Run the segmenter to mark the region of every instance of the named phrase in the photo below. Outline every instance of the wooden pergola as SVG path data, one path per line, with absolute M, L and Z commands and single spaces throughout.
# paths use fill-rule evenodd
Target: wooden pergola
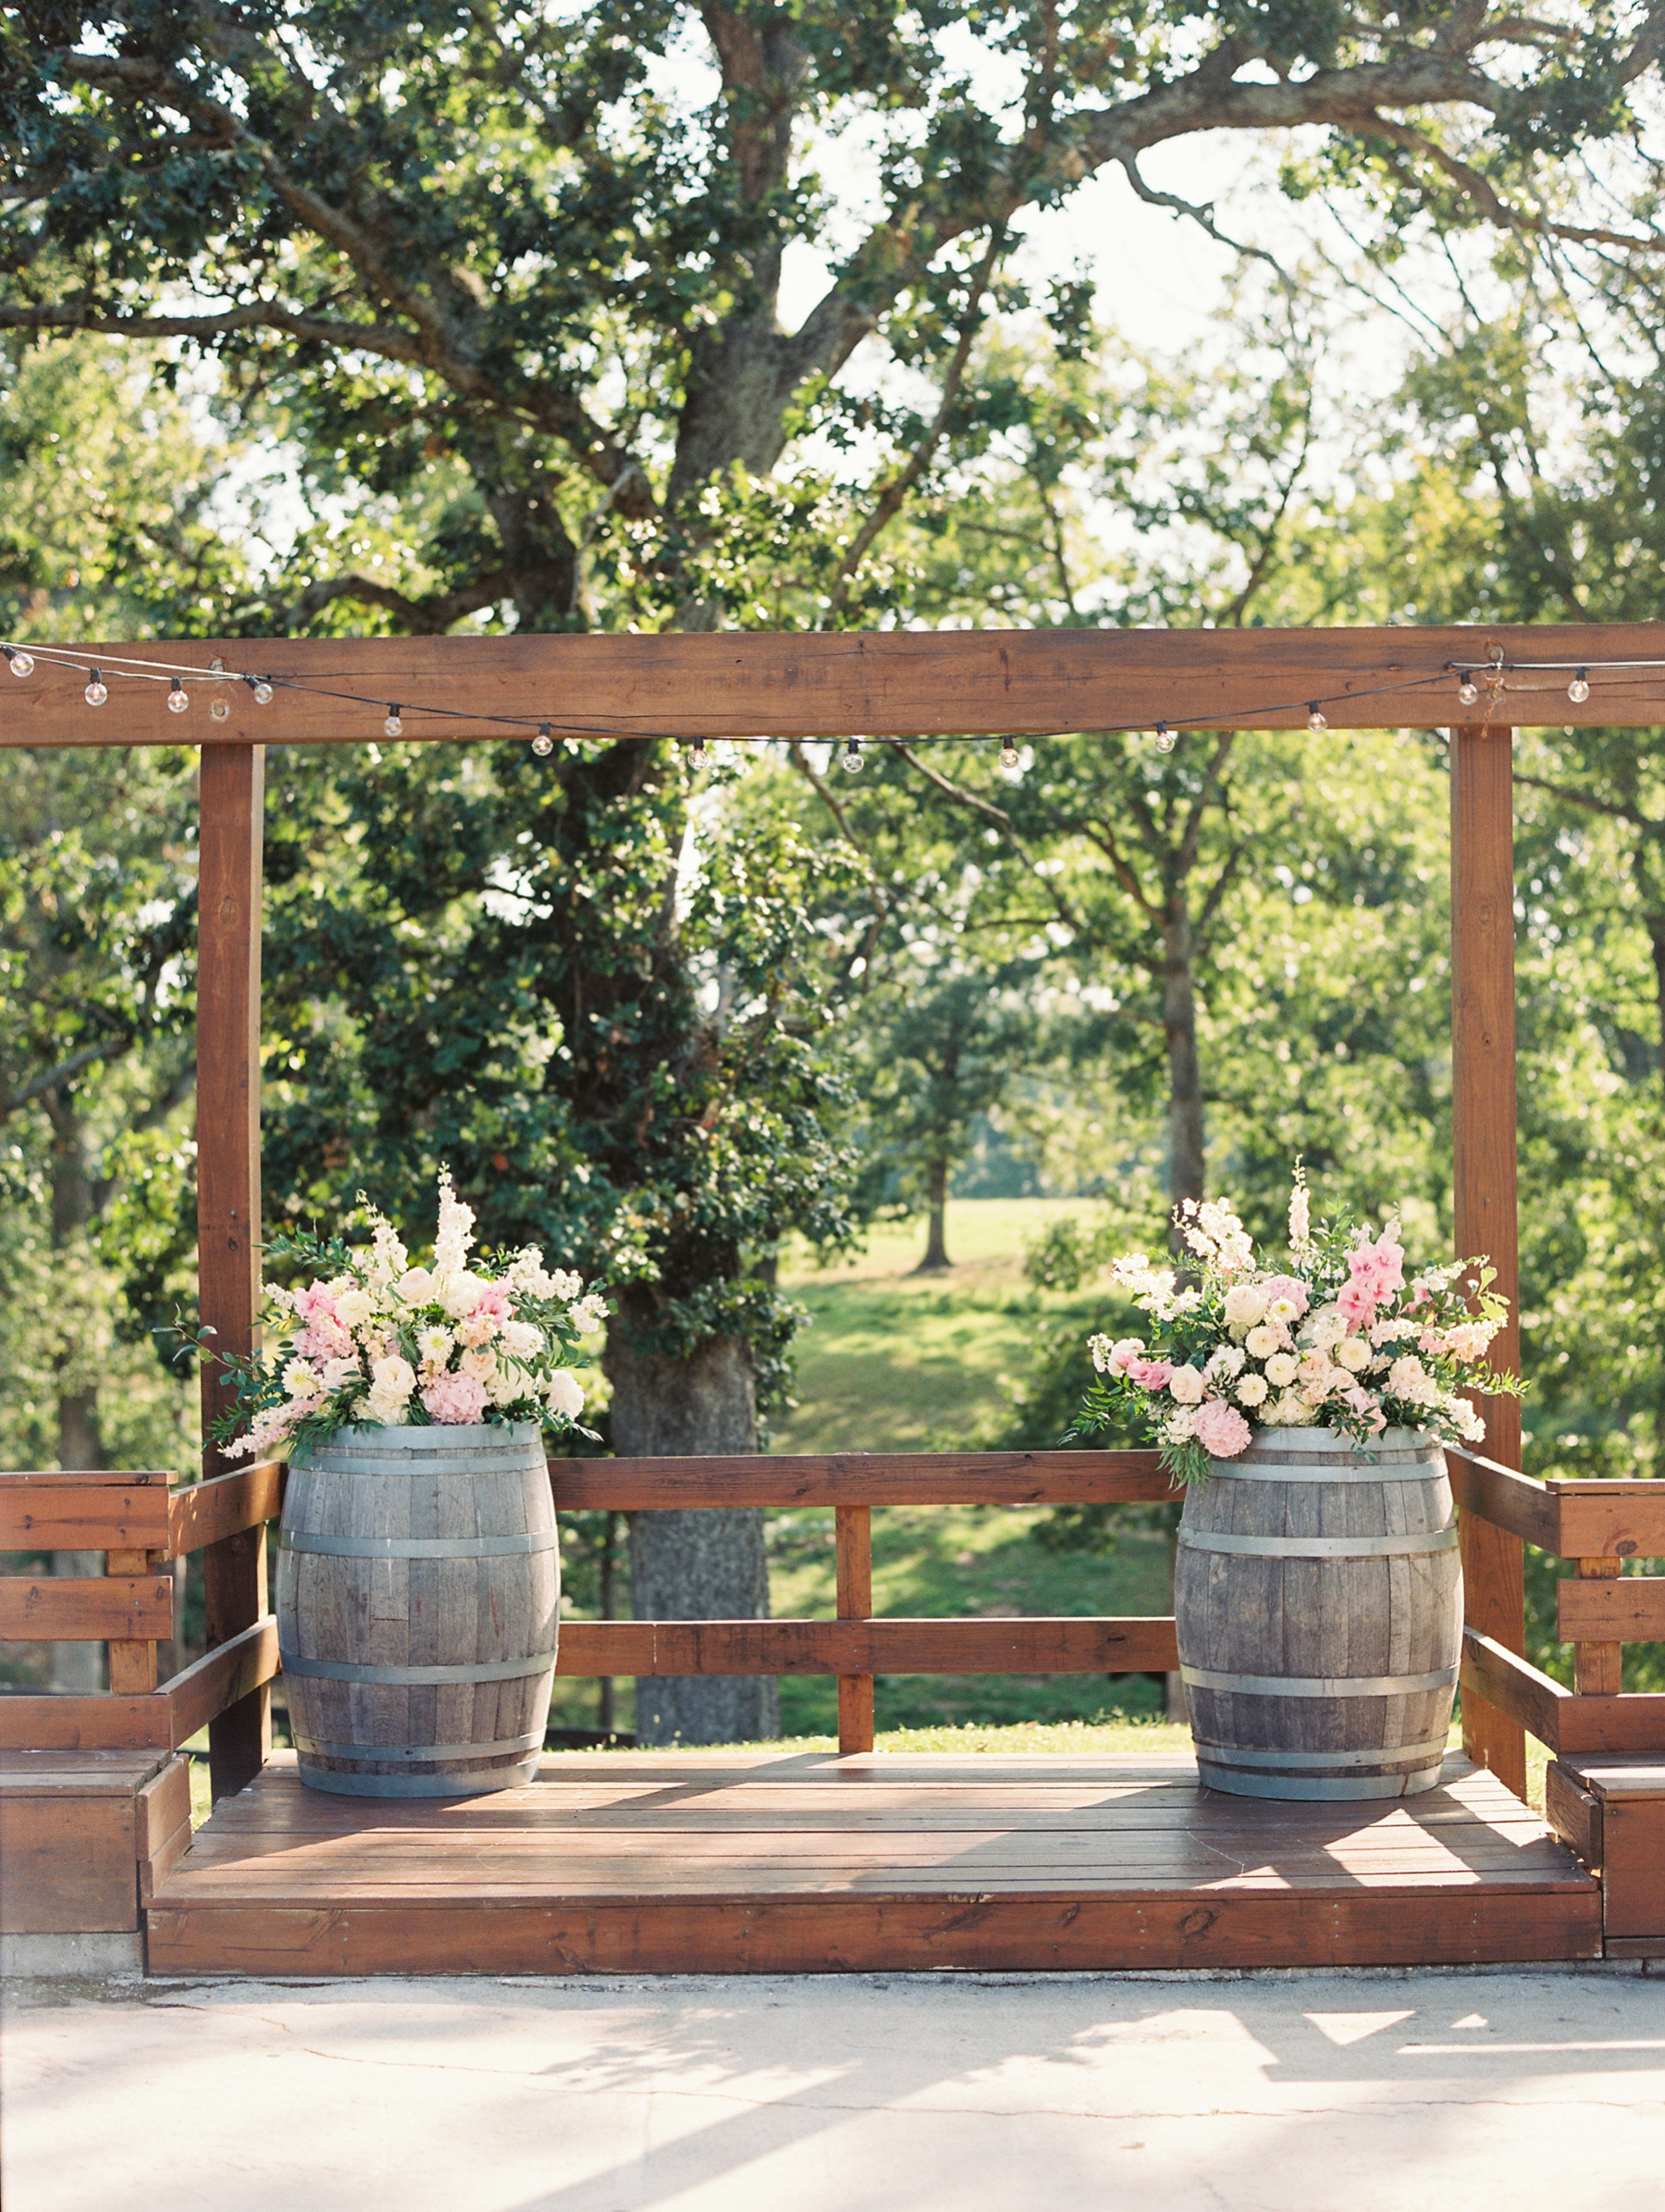
M 258 1299 L 261 881 L 264 747 L 377 742 L 388 709 L 401 708 L 405 739 L 448 742 L 549 735 L 590 745 L 618 738 L 1018 736 L 1122 729 L 1306 730 L 1315 702 L 1331 730 L 1447 726 L 1450 744 L 1454 1214 L 1457 1251 L 1489 1254 L 1511 1314 L 1493 1357 L 1518 1370 L 1512 735 L 1517 725 L 1665 723 L 1665 625 L 1315 630 L 970 632 L 188 641 L 42 649 L 26 681 L 0 680 L 0 744 L 11 747 L 202 745 L 197 1114 L 201 1312 L 228 1353 L 252 1348 Z M 1486 1453 L 1459 1481 L 1468 1641 L 1462 1712 L 1465 1751 L 1518 1798 L 1525 1790 L 1524 1720 L 1542 1735 L 1546 1679 L 1523 1664 L 1523 1536 L 1552 1544 L 1572 1524 L 1546 1532 L 1540 1487 L 1522 1482 L 1518 1403 L 1488 1400 Z M 756 1624 L 743 1670 L 838 1672 L 845 1749 L 871 1748 L 871 1674 L 854 1670 L 904 1623 L 872 1623 L 865 1498 L 854 1456 L 827 1462 L 784 1494 L 839 1506 L 840 1621 Z M 597 1463 L 570 1466 L 556 1486 L 565 1503 L 775 1502 L 790 1462 L 732 1463 Z M 248 1642 L 265 1617 L 264 1530 L 201 1503 L 188 1541 L 204 1545 L 210 1647 Z M 266 1669 L 224 1678 L 225 1705 L 211 1720 L 216 1793 L 242 1786 L 266 1758 Z M 1580 1694 L 1591 1705 L 1652 1708 L 1665 1700 L 1619 1699 L 1618 1641 L 1587 1625 L 1578 1648 Z M 734 1671 L 743 1624 L 700 1624 L 713 1635 L 654 1671 Z M 626 1674 L 644 1624 L 616 1624 L 593 1672 Z M 168 712 L 166 683 L 122 683 L 137 661 L 181 672 L 191 710 Z M 1126 1485 L 1104 1495 L 1156 1495 L 1145 1455 L 1123 1454 Z M 204 1421 L 223 1409 L 216 1370 L 204 1365 Z M 96 709 L 83 697 L 89 668 L 104 671 L 112 696 Z M 1008 1496 L 1011 1477 L 967 1477 L 970 1495 Z M 958 1496 L 946 1474 L 922 1489 L 916 1470 L 909 1496 Z M 797 1650 L 774 1631 L 828 1629 Z M 1569 698 L 1569 679 L 1587 670 L 1588 697 Z M 1086 1455 L 1016 1455 L 1034 1466 Z M 1059 1466 L 1070 1495 L 1091 1477 Z M 1037 1477 L 1020 1496 L 1053 1495 Z M 1665 1550 L 1650 1520 L 1646 1549 Z

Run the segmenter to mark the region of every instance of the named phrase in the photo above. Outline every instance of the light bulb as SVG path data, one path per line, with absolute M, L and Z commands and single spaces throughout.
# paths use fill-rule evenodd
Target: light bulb
M 401 735 L 403 726 L 400 707 L 396 704 L 390 704 L 384 723 L 384 733 L 390 737 L 396 737 Z
M 1169 755 L 1175 748 L 1178 741 L 1176 734 L 1169 729 L 1166 722 L 1159 722 L 1156 726 L 1154 741 L 1157 751 Z
M 255 703 L 262 706 L 270 704 L 274 696 L 273 686 L 263 678 L 250 676 L 245 678 L 251 689 Z
M 108 698 L 108 690 L 102 679 L 99 669 L 93 668 L 89 670 L 89 681 L 85 688 L 84 697 L 89 706 L 97 707 L 105 703 Z
M 1321 732 L 1328 727 L 1327 719 L 1319 707 L 1318 703 L 1314 701 L 1310 704 L 1306 725 L 1314 733 Z
M 1472 677 L 1465 675 L 1460 684 L 1457 696 L 1460 702 L 1466 706 L 1471 706 L 1478 702 L 1479 691 Z
M 549 724 L 542 724 L 533 741 L 531 748 L 535 755 L 540 758 L 547 758 L 553 749 L 553 742 Z
M 845 749 L 842 759 L 842 766 L 846 772 L 858 772 L 863 767 L 860 738 L 852 735 L 847 738 Z
M 6 647 L 5 656 L 13 675 L 19 678 L 25 678 L 32 673 L 34 666 L 32 656 L 23 649 Z
M 1021 765 L 1019 754 L 1013 739 L 1009 735 L 1003 740 L 999 757 L 1001 770 L 1009 776 L 1019 772 Z
M 1567 695 L 1572 703 L 1582 704 L 1588 700 L 1590 694 L 1590 687 L 1585 669 L 1579 668 L 1569 686 Z
M 690 748 L 690 763 L 697 770 L 704 768 L 708 761 L 708 753 L 706 741 L 703 735 L 697 735 L 692 741 Z
M 176 675 L 172 681 L 166 703 L 169 711 L 179 715 L 188 711 L 190 704 L 189 695 L 185 691 L 179 678 Z

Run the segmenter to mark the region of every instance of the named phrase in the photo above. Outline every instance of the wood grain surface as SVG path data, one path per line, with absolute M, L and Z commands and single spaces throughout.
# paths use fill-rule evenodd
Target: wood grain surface
M 488 715 L 527 716 L 526 737 L 545 720 L 558 735 L 819 735 L 1076 731 L 1202 719 L 1228 728 L 1303 728 L 1315 698 L 1334 728 L 1432 727 L 1456 711 L 1454 663 L 1484 660 L 1495 646 L 1506 659 L 1568 665 L 1514 670 L 1502 679 L 1498 717 L 1522 725 L 1653 725 L 1659 714 L 1659 686 L 1647 671 L 1591 671 L 1591 697 L 1582 707 L 1566 697 L 1572 664 L 1665 657 L 1660 624 L 1261 629 L 1074 629 L 619 636 L 407 636 L 86 644 L 68 669 L 38 656 L 32 675 L 0 693 L 0 746 L 202 743 L 204 749 L 378 740 L 388 703 L 402 705 L 407 738 L 503 737 Z M 118 670 L 130 657 L 184 667 L 191 706 L 182 718 L 168 714 L 161 683 L 123 684 Z M 93 663 L 123 702 L 117 721 L 87 709 L 81 692 Z M 240 673 L 266 673 L 280 685 L 269 706 L 256 705 Z M 361 697 L 332 699 L 284 689 L 284 678 Z M 209 719 L 209 694 L 217 691 L 230 709 L 224 723 Z M 229 673 L 217 684 L 209 671 L 216 656 Z
M 611 1460 L 550 1460 L 550 1475 L 557 1509 L 624 1511 L 738 1506 L 772 1508 L 952 1504 L 1053 1504 L 1067 1502 L 1162 1501 L 1175 1496 L 1154 1452 L 1044 1452 L 712 1456 Z
M 1426 1797 L 1385 1805 L 1248 1804 L 1200 1789 L 1190 1760 L 686 1753 L 546 1757 L 536 1782 L 486 1799 L 371 1804 L 303 1791 L 281 1754 L 247 1793 L 221 1804 L 156 1892 L 149 1918 L 152 1968 L 166 1971 L 691 1971 L 1405 1963 L 1592 1957 L 1599 1948 L 1598 1886 L 1495 1779 L 1458 1760 Z
M 167 1542 L 168 1476 L 162 1472 L 60 1473 L 0 1473 L 0 1551 L 72 1550 L 104 1551 L 113 1549 L 156 1550 Z

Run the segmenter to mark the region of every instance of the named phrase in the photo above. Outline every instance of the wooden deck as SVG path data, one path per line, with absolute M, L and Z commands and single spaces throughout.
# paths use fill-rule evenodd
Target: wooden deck
M 1453 1757 L 1439 1788 L 1412 1800 L 1343 1805 L 1256 1802 L 1200 1789 L 1190 1759 L 683 1753 L 550 1755 L 534 1784 L 485 1798 L 418 1803 L 334 1798 L 302 1788 L 290 1757 L 276 1757 L 246 1790 L 222 1802 L 155 1894 L 148 1915 L 151 1971 L 281 1974 L 1148 1969 L 1565 1960 L 1601 1955 L 1600 1888 L 1535 1815 L 1486 1773 Z

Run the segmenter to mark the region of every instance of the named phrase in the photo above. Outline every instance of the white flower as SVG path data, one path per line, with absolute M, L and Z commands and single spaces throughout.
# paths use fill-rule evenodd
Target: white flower
M 1100 1332 L 1091 1336 L 1088 1341 L 1088 1349 L 1094 1369 L 1101 1373 L 1107 1371 L 1112 1350 L 1112 1341 L 1105 1333 Z
M 1234 1345 L 1224 1345 L 1216 1348 L 1205 1365 L 1204 1373 L 1211 1380 L 1222 1377 L 1234 1378 L 1241 1373 L 1246 1363 L 1246 1355 L 1243 1349 Z
M 376 1360 L 371 1369 L 372 1395 L 390 1399 L 407 1399 L 413 1390 L 416 1379 L 414 1371 L 409 1363 L 401 1356 L 391 1355 Z
M 1164 1433 L 1168 1441 L 1178 1443 L 1187 1441 L 1194 1435 L 1197 1417 L 1196 1408 L 1187 1406 L 1177 1411 L 1166 1419 L 1164 1425 Z
M 584 1405 L 583 1389 L 575 1375 L 569 1370 L 561 1369 L 554 1372 L 549 1378 L 546 1391 L 547 1401 L 553 1412 L 569 1419 L 576 1419 Z
M 1274 1353 L 1265 1360 L 1264 1371 L 1267 1381 L 1280 1390 L 1285 1390 L 1293 1383 L 1299 1371 L 1299 1362 L 1292 1353 L 1279 1352 Z
M 373 1388 L 364 1403 L 364 1413 L 369 1420 L 379 1425 L 392 1427 L 408 1425 L 410 1420 L 410 1403 L 408 1393 L 384 1392 Z
M 475 1218 L 473 1210 L 456 1199 L 449 1168 L 442 1168 L 438 1178 L 438 1221 L 435 1245 L 435 1273 L 446 1277 L 461 1276 L 466 1266 L 466 1255 L 474 1242 L 473 1230 Z
M 413 1307 L 426 1304 L 433 1299 L 435 1291 L 435 1279 L 432 1271 L 421 1266 L 407 1270 L 400 1277 L 395 1286 L 397 1295 L 405 1305 Z
M 454 1319 L 471 1314 L 487 1286 L 484 1279 L 467 1272 L 441 1274 L 436 1283 L 436 1297 L 443 1310 Z
M 1334 1306 L 1327 1306 L 1315 1313 L 1303 1334 L 1314 1345 L 1327 1349 L 1338 1343 L 1348 1333 L 1346 1320 Z
M 599 1293 L 591 1292 L 571 1307 L 571 1319 L 580 1333 L 590 1333 L 602 1328 L 607 1320 L 607 1309 L 605 1300 Z
M 1267 1309 L 1267 1317 L 1271 1320 L 1286 1325 L 1296 1319 L 1301 1310 L 1294 1300 L 1285 1296 L 1273 1301 Z
M 334 1357 L 324 1362 L 319 1376 L 320 1388 L 327 1394 L 333 1394 L 352 1385 L 362 1383 L 364 1378 L 358 1356 Z
M 1338 1365 L 1351 1374 L 1361 1374 L 1370 1365 L 1372 1357 L 1371 1349 L 1366 1340 L 1357 1336 L 1350 1336 L 1340 1341 L 1334 1348 L 1334 1358 Z
M 353 1286 L 339 1293 L 334 1302 L 337 1320 L 349 1328 L 357 1328 L 368 1320 L 374 1309 L 373 1302 L 368 1292 L 361 1287 Z
M 1310 1238 L 1310 1198 L 1302 1174 L 1298 1168 L 1289 1203 L 1288 1221 L 1289 1242 L 1292 1247 L 1299 1247 L 1307 1243 Z
M 1268 1302 L 1264 1288 L 1253 1283 L 1240 1283 L 1232 1286 L 1226 1291 L 1223 1304 L 1224 1316 L 1227 1326 L 1235 1336 L 1241 1339 L 1266 1315 Z
M 1168 1389 L 1175 1402 L 1182 1405 L 1195 1405 L 1201 1403 L 1205 1391 L 1204 1378 L 1201 1371 L 1189 1365 L 1175 1367 L 1169 1380 Z
M 452 1332 L 444 1327 L 436 1325 L 418 1330 L 416 1337 L 416 1347 L 424 1366 L 429 1368 L 441 1368 L 449 1362 L 454 1343 Z
M 1455 1399 L 1448 1407 L 1449 1417 L 1465 1441 L 1479 1443 L 1486 1436 L 1486 1421 L 1465 1399 Z
M 298 1359 L 290 1362 L 284 1367 L 281 1379 L 285 1390 L 290 1397 L 302 1397 L 314 1394 L 318 1390 L 318 1378 L 315 1370 L 308 1362 Z
M 517 1399 L 532 1394 L 528 1382 L 522 1375 L 504 1370 L 500 1364 L 492 1376 L 485 1378 L 485 1386 L 491 1403 L 500 1407 L 507 1406 Z
M 1278 1329 L 1269 1325 L 1263 1324 L 1249 1330 L 1245 1340 L 1245 1350 L 1250 1356 L 1264 1360 L 1276 1353 L 1283 1340 Z
M 520 1320 L 511 1320 L 503 1325 L 500 1335 L 502 1350 L 516 1359 L 524 1360 L 535 1358 L 544 1348 L 543 1333 L 534 1325 Z
M 1285 1392 L 1267 1410 L 1265 1418 L 1268 1425 L 1281 1427 L 1301 1427 L 1313 1425 L 1316 1418 L 1315 1410 L 1296 1394 Z
M 463 1351 L 458 1362 L 458 1371 L 488 1385 L 498 1373 L 498 1362 L 494 1353 L 475 1348 Z
M 576 1273 L 569 1270 L 556 1269 L 548 1278 L 549 1289 L 542 1294 L 559 1301 L 569 1302 L 578 1299 L 583 1290 L 583 1278 Z
M 1407 1354 L 1394 1361 L 1390 1368 L 1386 1388 L 1388 1395 L 1412 1404 L 1433 1405 L 1438 1403 L 1440 1393 L 1437 1383 L 1427 1373 L 1415 1356 Z
M 1241 1404 L 1252 1408 L 1263 1404 L 1268 1396 L 1268 1386 L 1264 1377 L 1258 1373 L 1252 1372 L 1241 1377 L 1237 1383 L 1234 1394 Z

